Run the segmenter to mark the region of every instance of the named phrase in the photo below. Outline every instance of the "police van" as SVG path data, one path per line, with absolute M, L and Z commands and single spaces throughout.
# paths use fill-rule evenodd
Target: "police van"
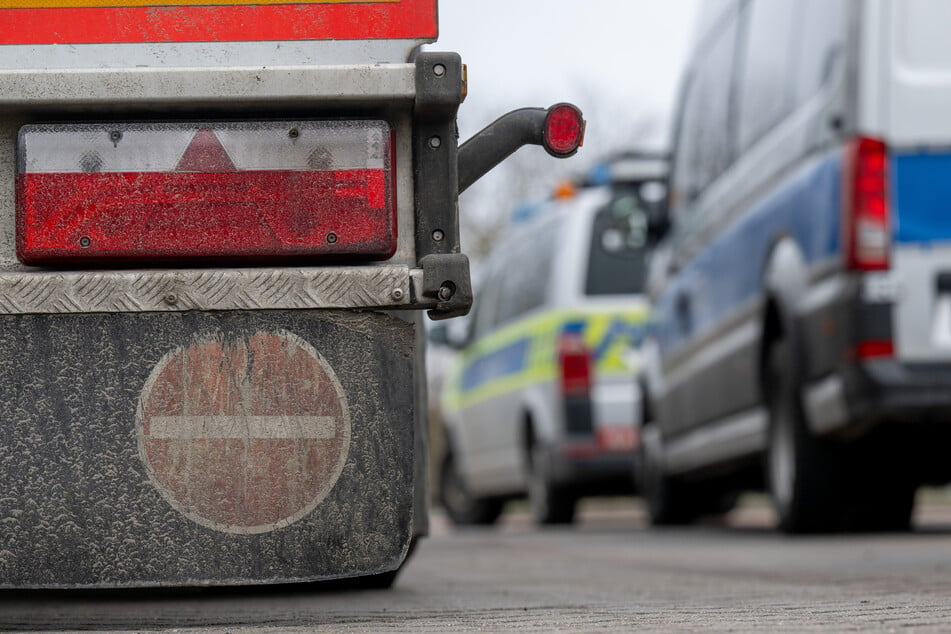
M 672 227 L 652 265 L 653 335 L 651 339 L 642 483 L 654 523 L 682 522 L 729 507 L 731 492 L 766 484 L 785 532 L 908 528 L 918 485 L 951 480 L 946 448 L 951 440 L 951 227 L 947 210 L 951 181 L 951 52 L 944 28 L 951 20 L 951 5 L 941 0 L 861 2 L 848 0 L 722 0 L 705 4 L 681 97 L 672 161 L 670 208 Z
M 441 468 L 440 497 L 453 522 L 490 524 L 498 518 L 507 499 L 527 494 L 535 520 L 541 524 L 572 522 L 579 496 L 631 491 L 632 463 L 639 436 L 639 394 L 633 377 L 647 312 L 644 290 L 646 259 L 665 190 L 666 161 L 662 156 L 627 156 L 600 169 L 594 183 L 557 196 L 542 205 L 520 210 L 521 217 L 488 257 L 470 324 L 470 335 L 445 386 L 443 404 L 448 446 Z
M 422 310 L 437 319 L 466 314 L 472 301 L 468 262 L 459 244 L 457 194 L 525 142 L 542 145 L 554 156 L 571 156 L 583 140 L 581 111 L 568 104 L 514 111 L 462 145 L 457 145 L 456 113 L 466 93 L 465 70 L 458 54 L 417 51 L 437 37 L 436 0 L 261 2 L 33 0 L 0 5 L 0 418 L 0 588 L 52 588 L 258 584 L 352 579 L 360 585 L 389 586 L 428 525 Z

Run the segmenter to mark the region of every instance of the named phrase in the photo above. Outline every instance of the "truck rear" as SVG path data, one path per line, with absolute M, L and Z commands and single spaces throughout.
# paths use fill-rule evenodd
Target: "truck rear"
M 457 192 L 523 143 L 542 143 L 553 155 L 570 156 L 581 143 L 584 121 L 573 106 L 519 110 L 511 130 L 460 159 L 454 118 L 465 93 L 465 71 L 458 54 L 417 52 L 418 45 L 436 39 L 436 0 L 232 4 L 192 2 L 157 7 L 139 0 L 6 2 L 0 14 L 0 371 L 0 522 L 0 587 L 116 587 L 275 583 L 354 578 L 373 586 L 391 583 L 415 541 L 428 530 L 421 309 L 438 319 L 464 314 L 471 303 L 468 263 L 459 246 Z

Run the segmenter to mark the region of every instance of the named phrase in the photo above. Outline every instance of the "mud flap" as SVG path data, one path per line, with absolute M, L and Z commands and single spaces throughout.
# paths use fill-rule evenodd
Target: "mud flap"
M 92 587 L 280 583 L 373 575 L 395 570 L 404 559 L 414 530 L 414 325 L 381 313 L 298 311 L 209 312 L 0 316 L 0 587 Z

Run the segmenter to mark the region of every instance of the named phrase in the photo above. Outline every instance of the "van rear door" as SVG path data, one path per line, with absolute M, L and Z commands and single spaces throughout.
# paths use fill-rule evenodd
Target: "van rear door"
M 885 140 L 890 152 L 889 174 L 893 251 L 887 285 L 871 280 L 873 296 L 884 292 L 895 299 L 893 332 L 896 358 L 909 362 L 951 360 L 951 214 L 946 213 L 951 196 L 951 49 L 948 45 L 946 26 L 951 22 L 951 4 L 941 0 L 917 0 L 913 2 L 894 1 L 866 7 L 865 28 L 860 126 Z

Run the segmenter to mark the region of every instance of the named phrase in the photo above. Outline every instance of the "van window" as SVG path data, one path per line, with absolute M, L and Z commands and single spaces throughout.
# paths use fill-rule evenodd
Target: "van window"
M 675 194 L 680 200 L 688 203 L 697 197 L 699 193 L 728 167 L 732 159 L 730 124 L 732 73 L 736 35 L 736 16 L 731 14 L 718 30 L 712 32 L 699 50 L 697 67 L 693 68 L 690 82 L 686 90 L 684 108 L 678 139 L 678 158 L 674 172 Z
M 561 223 L 553 220 L 545 223 L 532 232 L 531 236 L 519 242 L 509 242 L 510 247 L 518 249 L 517 253 L 513 252 L 506 254 L 506 265 L 502 271 L 501 288 L 498 297 L 498 323 L 504 323 L 522 315 L 544 304 L 547 296 L 556 250 L 556 243 Z
M 643 293 L 646 278 L 647 252 L 649 244 L 649 211 L 643 205 L 634 188 L 618 190 L 609 203 L 595 214 L 592 230 L 585 287 L 585 295 L 607 295 Z
M 498 323 L 498 301 L 501 279 L 494 269 L 485 276 L 483 282 L 477 290 L 472 315 L 471 331 L 476 339 L 484 336 L 496 327 Z
M 742 57 L 742 73 L 738 127 L 738 140 L 741 148 L 748 147 L 776 124 L 790 112 L 792 104 L 790 86 L 793 73 L 793 50 L 796 16 L 803 0 L 755 0 L 747 5 L 746 40 L 744 53 Z
M 804 102 L 817 93 L 828 79 L 838 58 L 845 54 L 845 41 L 847 36 L 849 0 L 800 0 L 797 4 L 802 17 L 801 32 L 794 55 L 798 61 L 795 96 L 796 105 Z

